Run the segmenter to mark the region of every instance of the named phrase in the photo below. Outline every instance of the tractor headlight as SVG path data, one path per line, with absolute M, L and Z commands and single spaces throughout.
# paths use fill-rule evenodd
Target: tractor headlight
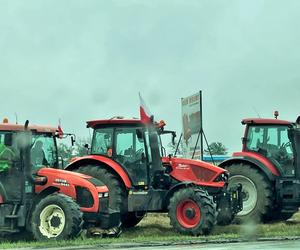
M 229 179 L 228 173 L 222 173 L 222 174 L 218 176 L 215 180 L 215 182 L 223 182 L 227 183 L 228 181 L 228 177 Z
M 105 198 L 109 197 L 109 193 L 107 192 L 103 193 L 99 193 L 98 196 L 100 198 Z

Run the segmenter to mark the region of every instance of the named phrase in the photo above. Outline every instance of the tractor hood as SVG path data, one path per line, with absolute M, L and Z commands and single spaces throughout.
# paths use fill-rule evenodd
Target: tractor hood
M 42 168 L 36 173 L 39 175 L 45 176 L 50 175 L 55 175 L 60 177 L 61 178 L 66 178 L 64 177 L 71 178 L 77 178 L 90 179 L 93 177 L 79 173 L 73 172 L 68 171 L 64 170 L 49 168 Z
M 60 187 L 66 187 L 70 185 L 79 186 L 90 186 L 92 185 L 96 187 L 99 192 L 108 192 L 108 188 L 100 181 L 90 176 L 79 173 L 69 171 L 65 170 L 56 169 L 48 168 L 41 168 L 37 173 L 38 176 L 46 177 L 47 179 L 47 185 L 50 185 Z
M 177 180 L 181 182 L 192 182 L 198 185 L 208 186 L 213 187 L 224 187 L 227 181 L 228 177 L 228 172 L 221 168 L 211 164 L 198 160 L 194 160 L 181 158 L 171 157 L 163 157 L 162 159 L 163 165 L 171 167 L 170 176 Z
M 39 169 L 36 174 L 38 178 L 43 178 L 47 180 L 44 183 L 35 185 L 35 193 L 39 194 L 44 192 L 45 194 L 49 193 L 58 192 L 66 195 L 74 199 L 78 204 L 82 212 L 97 213 L 99 210 L 99 197 L 103 197 L 106 192 L 108 195 L 108 188 L 103 183 L 96 179 L 86 175 L 58 169 L 46 168 Z

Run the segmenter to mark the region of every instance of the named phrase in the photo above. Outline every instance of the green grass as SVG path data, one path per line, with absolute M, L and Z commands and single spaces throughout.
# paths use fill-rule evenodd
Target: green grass
M 284 223 L 279 223 L 259 225 L 250 224 L 248 225 L 233 225 L 221 227 L 217 225 L 209 236 L 191 237 L 193 236 L 184 236 L 175 232 L 174 231 L 169 224 L 169 220 L 167 216 L 162 214 L 149 214 L 137 227 L 124 231 L 120 238 L 87 238 L 83 237 L 70 241 L 45 242 L 23 241 L 8 241 L 7 239 L 3 239 L 0 243 L 0 249 L 27 247 L 36 247 L 67 246 L 90 245 L 101 245 L 115 243 L 139 243 L 160 242 L 209 241 L 240 239 L 254 239 L 264 237 L 271 237 L 300 236 L 300 224 L 296 224 L 288 225 Z

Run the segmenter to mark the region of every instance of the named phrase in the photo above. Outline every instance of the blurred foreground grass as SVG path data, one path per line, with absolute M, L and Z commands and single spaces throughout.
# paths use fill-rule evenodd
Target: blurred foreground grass
M 122 235 L 118 238 L 101 238 L 97 237 L 93 238 L 86 238 L 83 236 L 77 239 L 70 241 L 45 242 L 23 241 L 10 241 L 4 238 L 1 238 L 0 249 L 27 247 L 40 247 L 44 248 L 53 246 L 57 247 L 62 246 L 96 245 L 100 245 L 112 243 L 137 243 L 160 242 L 172 242 L 195 241 L 203 240 L 204 241 L 211 241 L 237 239 L 255 240 L 256 238 L 267 237 L 277 237 L 300 236 L 300 223 L 291 224 L 287 224 L 284 222 L 268 224 L 262 224 L 254 225 L 255 224 L 242 225 L 216 226 L 209 236 L 201 236 L 197 237 L 189 236 L 184 236 L 175 232 L 174 231 L 169 224 L 169 218 L 164 214 L 150 214 L 144 218 L 140 224 L 134 228 L 123 231 Z M 300 219 L 300 213 L 295 217 Z

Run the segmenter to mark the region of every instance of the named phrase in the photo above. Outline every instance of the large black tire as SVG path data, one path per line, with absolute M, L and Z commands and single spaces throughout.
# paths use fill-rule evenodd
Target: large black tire
M 54 193 L 40 200 L 40 202 L 36 205 L 32 214 L 31 228 L 33 235 L 36 240 L 65 240 L 74 238 L 79 235 L 82 229 L 83 221 L 83 216 L 77 203 L 76 203 L 69 197 L 63 194 L 58 193 Z
M 135 212 L 129 212 L 127 213 L 123 213 L 121 220 L 122 220 L 122 227 L 125 228 L 130 228 L 136 226 L 144 217 L 145 213 L 141 212 L 140 214 Z
M 229 183 L 229 187 L 233 186 L 237 184 L 242 184 L 243 206 L 243 210 L 236 215 L 234 222 L 239 223 L 245 223 L 250 221 L 259 222 L 265 222 L 270 215 L 273 206 L 272 187 L 270 181 L 258 170 L 254 168 L 249 165 L 241 163 L 242 164 L 233 164 L 226 168 L 230 173 Z
M 81 173 L 82 173 L 93 177 L 99 180 L 108 187 L 110 200 L 109 198 L 109 208 L 111 211 L 120 212 L 122 211 L 124 206 L 125 202 L 123 198 L 125 195 L 125 189 L 123 185 L 116 176 L 104 167 L 100 165 L 84 165 L 86 166 L 82 166 L 75 171 Z
M 217 214 L 216 209 L 216 205 L 214 202 L 212 197 L 204 190 L 200 189 L 196 189 L 192 188 L 184 188 L 176 191 L 170 201 L 168 208 L 169 210 L 168 215 L 170 218 L 170 223 L 175 230 L 183 234 L 190 235 L 195 235 L 195 236 L 203 234 L 206 235 L 210 233 L 216 223 L 216 218 Z

